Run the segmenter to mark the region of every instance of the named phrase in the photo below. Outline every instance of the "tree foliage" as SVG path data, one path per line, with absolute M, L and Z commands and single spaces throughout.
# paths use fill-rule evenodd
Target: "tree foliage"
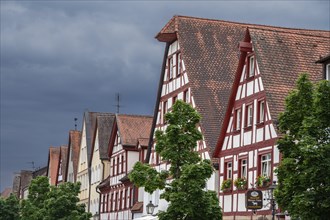
M 49 181 L 47 177 L 41 176 L 33 179 L 30 185 L 28 199 L 22 201 L 21 216 L 23 220 L 87 220 L 91 217 L 91 213 L 86 213 L 84 205 L 76 205 L 79 200 L 78 196 L 80 189 L 80 183 L 72 183 L 68 182 L 61 184 L 57 187 L 49 185 Z
M 168 171 L 164 171 L 158 172 L 148 164 L 136 163 L 129 177 L 132 182 L 139 187 L 145 187 L 145 191 L 151 193 L 157 189 L 163 189 L 164 191 L 160 196 L 170 203 L 167 210 L 158 214 L 160 220 L 172 219 L 207 220 L 213 220 L 222 219 L 222 215 L 217 196 L 214 191 L 205 190 L 206 183 L 213 173 L 213 169 L 210 160 L 202 160 L 194 149 L 198 140 L 202 140 L 202 135 L 196 126 L 200 120 L 200 115 L 188 104 L 178 100 L 173 106 L 172 112 L 166 114 L 165 118 L 167 125 L 165 133 L 159 130 L 155 132 L 156 142 L 155 150 L 159 154 L 163 161 L 169 162 L 171 165 Z
M 19 212 L 20 207 L 19 206 L 19 200 L 12 194 L 11 193 L 9 197 L 5 199 L 1 197 L 0 198 L 0 220 L 18 220 L 20 219 Z
M 279 186 L 275 193 L 276 198 L 279 205 L 282 209 L 287 210 L 293 218 L 298 217 L 302 219 L 327 219 L 330 215 L 330 113 L 330 86 L 328 81 L 323 81 L 315 85 L 310 82 L 306 74 L 303 74 L 298 80 L 297 85 L 297 89 L 291 92 L 286 99 L 286 104 L 285 111 L 279 116 L 279 127 L 280 131 L 283 135 L 278 142 L 278 147 L 283 156 L 283 160 L 278 168 L 278 174 Z

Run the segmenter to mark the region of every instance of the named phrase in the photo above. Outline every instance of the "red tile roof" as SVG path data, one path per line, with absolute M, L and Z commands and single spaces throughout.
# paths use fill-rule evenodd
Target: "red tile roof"
M 57 179 L 57 175 L 59 160 L 60 152 L 60 148 L 58 147 L 50 147 L 49 150 L 48 166 L 48 170 L 47 174 L 50 180 L 50 184 L 52 185 L 56 185 Z
M 277 68 L 276 65 L 271 63 L 271 58 L 278 56 L 285 57 L 277 51 L 274 57 L 271 51 L 275 47 L 271 47 L 261 42 L 263 40 L 257 38 L 261 33 L 265 34 L 264 31 L 271 32 L 277 36 L 281 36 L 285 33 L 296 34 L 311 38 L 316 35 L 320 38 L 324 39 L 330 36 L 328 31 L 319 31 L 274 27 L 263 25 L 248 24 L 224 21 L 180 16 L 174 16 L 155 37 L 160 41 L 167 42 L 171 42 L 178 39 L 180 45 L 182 57 L 185 63 L 187 73 L 192 94 L 194 98 L 197 111 L 202 115 L 201 124 L 202 132 L 209 150 L 212 155 L 216 147 L 217 141 L 224 118 L 238 63 L 239 53 L 238 46 L 239 42 L 243 40 L 247 28 L 254 28 L 252 40 L 256 43 L 256 51 L 261 54 L 256 58 L 262 62 L 261 67 L 261 71 L 270 72 L 272 67 Z M 283 96 L 274 91 L 273 95 L 275 101 L 280 100 Z M 295 56 L 299 54 L 291 54 L 295 59 L 290 59 L 291 62 L 296 61 L 303 62 L 303 60 Z M 307 47 L 302 51 L 308 55 Z M 265 87 L 272 87 L 266 81 Z M 312 54 L 319 56 L 323 54 Z M 267 59 L 267 63 L 263 61 Z
M 74 130 L 70 130 L 69 133 L 68 153 L 67 167 L 66 171 L 66 175 L 67 175 L 69 164 L 70 163 L 72 162 L 73 169 L 73 173 L 74 177 L 73 178 L 76 183 L 78 169 L 79 157 L 80 148 L 81 136 L 81 131 Z M 69 156 L 71 155 L 71 157 Z M 71 151 L 71 154 L 70 153 Z
M 135 147 L 139 138 L 146 138 L 148 139 L 150 135 L 152 122 L 153 118 L 150 116 L 132 115 L 118 114 L 116 117 L 118 129 L 122 143 L 123 146 L 133 146 Z

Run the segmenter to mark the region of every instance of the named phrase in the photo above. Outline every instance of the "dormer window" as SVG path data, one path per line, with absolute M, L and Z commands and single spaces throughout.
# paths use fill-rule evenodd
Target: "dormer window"
M 248 71 L 249 69 L 248 76 L 249 78 L 254 76 L 255 74 L 255 60 L 254 56 L 250 56 L 249 59 L 249 67 Z

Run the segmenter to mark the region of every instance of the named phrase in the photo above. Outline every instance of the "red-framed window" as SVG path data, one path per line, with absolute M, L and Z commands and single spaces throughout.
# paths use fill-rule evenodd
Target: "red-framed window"
M 113 175 L 117 175 L 115 173 L 115 158 L 113 158 L 112 167 L 112 171 Z
M 253 122 L 253 104 L 250 104 L 246 106 L 246 113 L 245 122 L 245 126 L 248 127 L 252 126 Z
M 177 75 L 180 75 L 182 72 L 182 64 L 181 53 L 177 53 Z
M 255 73 L 255 58 L 254 54 L 252 54 L 248 56 L 247 59 L 247 78 L 249 78 L 254 77 Z
M 120 160 L 118 155 L 117 157 L 117 165 L 116 163 L 117 169 L 117 175 L 120 174 Z
M 225 162 L 225 171 L 224 175 L 225 173 L 224 177 L 225 181 L 227 179 L 232 179 L 233 175 L 232 177 L 233 173 L 233 162 L 231 161 L 227 161 L 229 162 Z
M 172 105 L 174 105 L 177 100 L 177 96 L 173 96 L 172 101 Z
M 190 101 L 189 96 L 189 92 L 187 88 L 183 93 L 183 101 L 187 103 L 191 102 Z
M 125 173 L 125 164 L 124 155 L 122 155 L 121 158 L 121 168 L 122 166 L 121 170 L 122 168 L 122 173 Z
M 261 123 L 265 121 L 265 100 L 259 100 L 258 103 L 258 117 L 257 119 L 258 123 Z
M 239 159 L 238 163 L 239 162 L 238 166 L 239 164 L 238 176 L 241 178 L 246 178 L 247 180 L 248 169 L 247 158 L 241 158 L 243 159 Z
M 174 75 L 174 69 L 173 56 L 172 56 L 168 58 L 168 79 L 171 80 L 173 79 Z
M 241 112 L 241 108 L 238 108 L 234 110 L 234 120 L 233 122 L 234 130 L 240 130 L 241 128 L 241 120 L 242 116 Z

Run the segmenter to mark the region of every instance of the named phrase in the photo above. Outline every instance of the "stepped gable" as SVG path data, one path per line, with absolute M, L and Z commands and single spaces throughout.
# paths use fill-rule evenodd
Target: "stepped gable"
M 122 143 L 123 146 L 134 147 L 136 146 L 138 139 L 143 138 L 149 138 L 151 130 L 151 128 L 153 117 L 151 116 L 131 115 L 119 114 L 117 116 L 117 123 L 118 129 Z
M 276 33 L 280 33 L 284 32 L 293 35 L 303 35 L 307 37 L 316 35 L 320 38 L 325 38 L 329 37 L 329 32 L 300 29 L 294 29 L 242 23 L 224 21 L 183 16 L 174 16 L 155 37 L 160 41 L 170 43 L 177 39 L 179 40 L 182 59 L 184 60 L 192 94 L 194 98 L 196 106 L 196 110 L 201 114 L 202 118 L 200 124 L 207 145 L 211 154 L 213 155 L 222 124 L 224 119 L 234 79 L 238 65 L 239 57 L 240 53 L 238 48 L 239 42 L 243 41 L 247 28 L 255 30 L 252 39 L 253 42 L 258 43 L 255 38 L 259 35 L 261 31 L 266 30 Z M 271 46 L 268 50 L 264 43 L 256 46 L 257 53 L 263 51 L 268 54 L 262 59 L 260 54 L 257 58 L 259 62 L 271 56 L 273 57 L 269 62 L 277 56 L 272 56 Z M 263 66 L 262 70 L 269 68 Z

